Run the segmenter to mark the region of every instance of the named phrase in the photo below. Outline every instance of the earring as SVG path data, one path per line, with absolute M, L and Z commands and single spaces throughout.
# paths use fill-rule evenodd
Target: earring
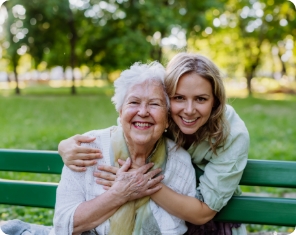
M 165 129 L 164 132 L 167 132 L 167 129 Z

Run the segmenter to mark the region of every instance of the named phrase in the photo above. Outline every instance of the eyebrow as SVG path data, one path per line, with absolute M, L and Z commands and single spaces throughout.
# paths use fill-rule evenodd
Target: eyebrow
M 200 97 L 198 96 L 206 96 L 210 97 L 212 95 L 204 94 L 199 94 L 194 96 Z M 185 96 L 185 95 L 177 93 L 175 93 L 172 97 L 177 95 L 184 96 Z
M 165 100 L 158 98 L 151 98 L 153 99 L 149 99 L 149 101 L 161 101 L 161 102 Z
M 148 100 L 149 101 L 157 101 L 164 102 L 166 101 L 160 98 L 153 98 Z M 135 96 L 131 96 L 127 98 L 127 100 L 134 99 L 141 99 L 139 97 Z

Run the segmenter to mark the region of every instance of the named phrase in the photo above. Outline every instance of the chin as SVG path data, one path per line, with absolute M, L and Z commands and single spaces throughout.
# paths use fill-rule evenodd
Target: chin
M 185 131 L 181 130 L 183 134 L 187 135 L 191 135 L 195 134 L 197 130 L 185 130 L 187 131 L 183 130 Z

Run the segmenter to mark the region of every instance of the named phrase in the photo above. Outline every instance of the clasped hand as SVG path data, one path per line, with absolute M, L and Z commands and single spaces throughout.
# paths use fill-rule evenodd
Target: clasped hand
M 140 167 L 135 164 L 131 162 L 130 157 L 126 160 L 128 161 L 118 160 L 118 163 L 123 167 L 119 168 L 111 166 L 100 165 L 98 168 L 99 171 L 94 172 L 94 176 L 98 178 L 96 181 L 99 184 L 103 185 L 103 188 L 107 190 L 111 188 L 111 187 L 117 190 L 120 195 L 124 195 L 127 197 L 127 201 L 135 200 L 136 199 L 151 195 L 161 189 L 161 185 L 160 183 L 164 177 L 163 175 L 156 176 L 161 172 L 161 169 L 155 169 L 149 172 L 149 169 L 153 167 L 154 163 L 149 163 Z
M 161 169 L 157 169 L 149 171 L 153 166 L 153 162 L 140 167 L 130 161 L 131 160 L 125 161 L 119 159 L 118 162 L 121 168 L 110 166 L 98 166 L 98 171 L 93 174 L 97 178 L 96 183 L 103 185 L 103 188 L 107 190 L 111 188 L 115 190 L 122 195 L 126 195 L 128 201 L 134 200 L 140 198 L 151 195 L 161 189 L 161 185 L 160 183 L 164 177 L 162 174 L 156 177 L 161 171 Z M 61 155 L 65 164 L 72 170 L 80 172 L 85 171 L 87 167 L 97 164 L 97 159 L 102 158 L 101 150 L 83 145 L 80 143 L 90 143 L 95 140 L 95 137 L 84 136 L 80 135 L 76 135 L 65 140 L 61 141 L 58 147 L 59 154 Z

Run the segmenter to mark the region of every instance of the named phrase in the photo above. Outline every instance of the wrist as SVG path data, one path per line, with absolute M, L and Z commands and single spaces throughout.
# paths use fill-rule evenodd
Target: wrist
M 115 206 L 120 206 L 124 204 L 129 201 L 129 199 L 130 195 L 126 195 L 122 193 L 124 192 L 119 191 L 115 188 L 112 188 L 112 186 L 107 192 L 111 195 L 109 195 L 111 199 L 112 197 L 112 204 L 113 202 Z

